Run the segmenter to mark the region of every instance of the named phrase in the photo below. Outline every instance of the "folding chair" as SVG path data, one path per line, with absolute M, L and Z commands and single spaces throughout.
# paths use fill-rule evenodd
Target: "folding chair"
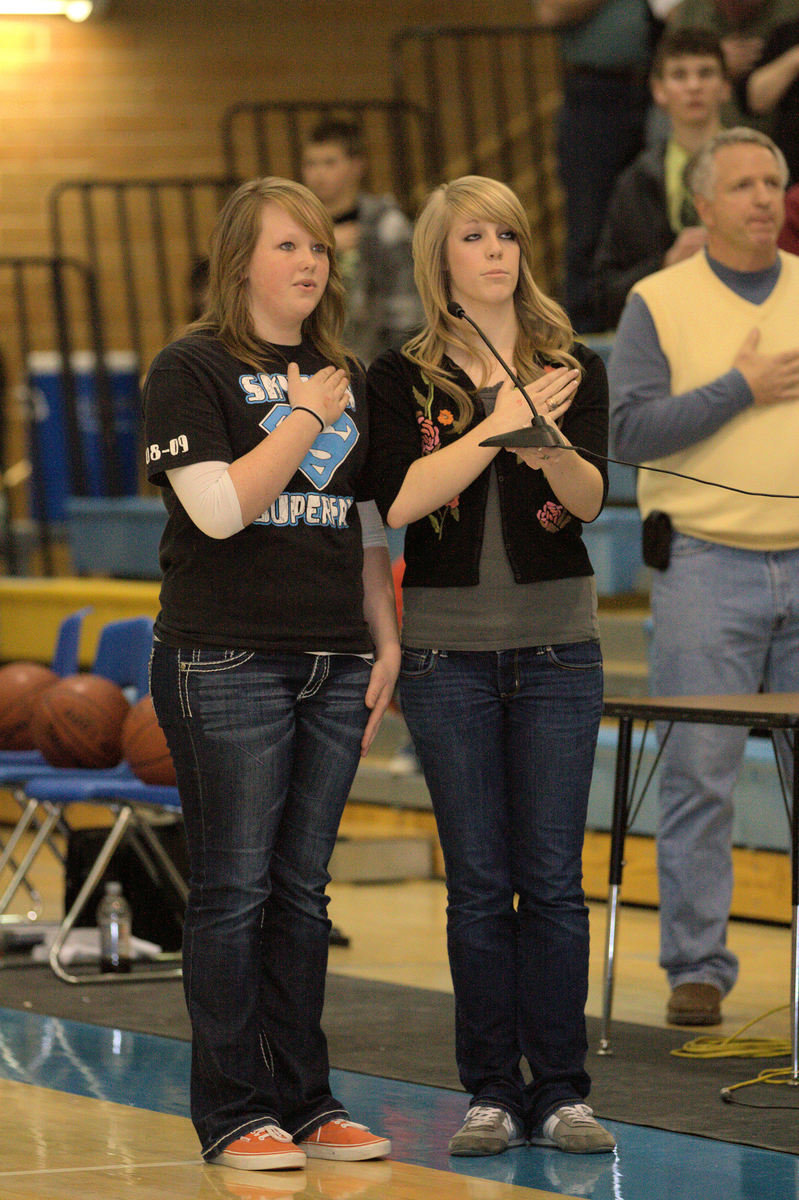
M 85 606 L 63 619 L 59 627 L 51 665 L 51 669 L 57 674 L 64 677 L 77 672 L 79 665 L 79 648 L 84 619 L 91 610 L 91 606 Z
M 45 843 L 63 866 L 65 858 L 51 836 L 59 822 L 41 822 L 38 817 L 39 803 L 28 794 L 27 784 L 34 779 L 58 775 L 66 769 L 48 764 L 41 754 L 32 751 L 34 758 L 22 751 L 28 758 L 4 764 L 0 758 L 0 788 L 7 788 L 19 806 L 21 814 L 0 855 L 0 875 L 8 867 L 12 867 L 13 874 L 0 898 L 0 924 L 20 923 L 20 919 L 7 914 L 8 905 L 22 885 L 31 891 L 27 877 L 30 867 Z M 149 691 L 149 662 L 152 645 L 152 618 L 142 616 L 110 622 L 101 629 L 91 673 L 106 677 L 123 689 L 132 703 Z M 24 855 L 16 863 L 13 853 L 28 830 L 32 830 L 34 835 Z M 41 912 L 41 900 L 38 894 L 33 908 L 21 921 L 35 921 Z M 102 774 L 130 773 L 124 766 Z M 101 773 L 89 770 L 88 777 L 96 777 Z M 62 833 L 69 834 L 68 826 L 61 825 Z
M 123 689 L 133 703 L 149 692 L 149 666 L 153 636 L 153 621 L 149 617 L 142 616 L 109 622 L 101 631 L 91 672 L 109 679 Z
M 64 819 L 64 810 L 73 803 L 91 803 L 106 806 L 115 816 L 115 820 L 73 902 L 62 920 L 49 951 L 49 965 L 58 978 L 67 983 L 84 985 L 101 982 L 129 982 L 176 978 L 182 974 L 180 966 L 123 974 L 107 972 L 71 974 L 62 960 L 62 951 L 70 932 L 104 873 L 115 851 L 127 833 L 129 842 L 145 869 L 153 871 L 169 884 L 184 908 L 189 893 L 186 883 L 154 832 L 149 819 L 153 812 L 177 813 L 181 810 L 177 787 L 149 785 L 132 776 L 131 772 L 81 772 L 62 769 L 57 775 L 44 776 L 28 781 L 27 794 L 45 811 L 41 827 L 48 832 Z M 176 959 L 177 955 L 163 955 L 163 959 Z

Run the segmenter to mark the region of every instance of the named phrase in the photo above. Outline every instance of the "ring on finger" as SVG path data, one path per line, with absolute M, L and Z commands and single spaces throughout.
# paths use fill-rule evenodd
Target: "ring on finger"
M 559 407 L 560 402 L 557 398 L 553 398 L 548 401 L 547 407 L 550 412 Z

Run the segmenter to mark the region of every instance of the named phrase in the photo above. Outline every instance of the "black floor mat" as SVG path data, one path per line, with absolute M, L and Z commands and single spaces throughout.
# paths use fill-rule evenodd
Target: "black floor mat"
M 692 1037 L 691 1031 L 666 1030 L 619 1022 L 613 1025 L 613 1057 L 597 1056 L 599 1021 L 588 1018 L 590 1050 L 587 1067 L 594 1083 L 590 1101 L 599 1117 L 799 1154 L 799 1088 L 761 1085 L 734 1094 L 757 1109 L 721 1100 L 720 1089 L 769 1067 L 789 1067 L 789 1057 L 769 1060 L 684 1060 L 668 1053 Z M 431 1085 L 459 1089 L 454 1057 L 453 1000 L 450 994 L 330 974 L 324 1019 L 333 1067 Z M 7 966 L 0 970 L 0 1007 L 22 1009 L 68 1019 L 182 1039 L 191 1037 L 180 981 L 146 982 L 146 971 L 136 984 L 71 986 L 58 981 L 47 967 Z

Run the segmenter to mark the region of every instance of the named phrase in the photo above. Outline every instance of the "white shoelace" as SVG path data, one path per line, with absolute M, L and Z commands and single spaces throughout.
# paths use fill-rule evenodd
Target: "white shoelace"
M 480 1105 L 470 1109 L 465 1122 L 465 1125 L 470 1128 L 475 1128 L 492 1127 L 496 1125 L 498 1112 L 503 1120 L 508 1115 L 496 1107 Z
M 593 1115 L 593 1111 L 588 1105 L 579 1103 L 577 1104 L 560 1106 L 560 1108 L 553 1113 L 549 1119 L 560 1119 L 559 1114 L 564 1112 L 570 1116 L 574 1125 L 581 1126 L 589 1126 L 596 1123 Z
M 267 1125 L 252 1130 L 245 1136 L 263 1140 L 272 1139 L 276 1141 L 292 1142 L 292 1136 L 286 1131 L 276 1125 Z

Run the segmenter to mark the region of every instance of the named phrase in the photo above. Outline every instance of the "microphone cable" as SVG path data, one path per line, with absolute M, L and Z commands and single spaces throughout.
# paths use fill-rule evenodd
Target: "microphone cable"
M 705 486 L 727 490 L 738 494 L 761 498 L 798 500 L 799 494 L 768 493 L 744 489 L 732 485 L 704 479 L 669 469 L 609 457 L 582 447 L 555 442 L 555 434 L 550 444 L 553 448 L 572 449 L 589 458 L 600 459 L 605 462 L 668 475 Z M 450 300 L 446 307 L 450 315 L 457 319 L 466 321 L 475 331 L 504 369 L 515 386 L 519 389 L 533 414 L 531 425 L 537 428 L 554 429 L 560 437 L 559 427 L 548 423 L 542 415 L 537 412 L 533 403 L 518 375 L 503 358 L 484 332 L 456 301 Z M 512 451 L 515 447 L 507 446 L 502 448 Z M 549 448 L 542 445 L 538 448 Z
M 635 463 L 606 456 L 579 446 L 566 446 L 561 449 L 574 449 L 589 458 L 599 458 L 606 462 L 648 471 L 669 475 L 706 486 L 713 487 L 749 496 L 765 498 L 799 500 L 799 494 L 768 493 L 749 490 L 723 483 L 704 479 L 669 469 L 656 467 L 648 464 Z

